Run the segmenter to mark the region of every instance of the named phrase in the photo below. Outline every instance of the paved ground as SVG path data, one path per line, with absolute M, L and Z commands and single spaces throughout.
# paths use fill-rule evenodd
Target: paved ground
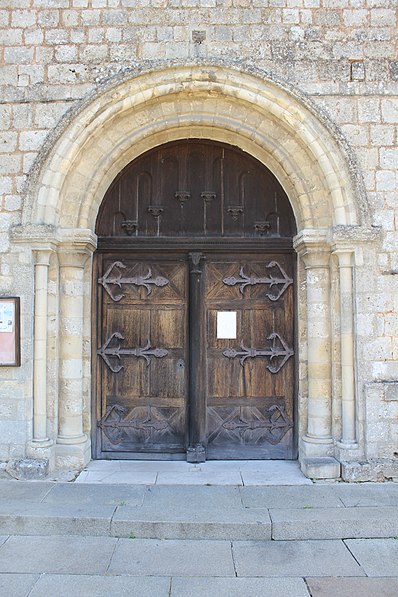
M 312 541 L 241 541 L 120 539 L 108 537 L 52 536 L 10 536 L 0 538 L 0 595 L 7 597 L 46 597 L 54 595 L 58 597 L 119 597 L 124 595 L 142 597 L 269 597 L 375 597 L 396 597 L 398 593 L 398 541 L 394 539 L 375 539 Z
M 147 470 L 129 469 L 121 462 L 113 471 L 108 462 L 86 483 L 82 474 L 78 483 L 34 482 L 0 480 L 0 597 L 267 597 L 398 597 L 398 484 L 313 484 L 302 478 L 297 468 L 291 468 L 292 484 L 274 485 L 278 470 L 255 470 L 255 463 L 239 464 L 240 484 L 229 483 L 237 471 L 227 462 L 219 485 L 216 471 L 205 467 L 199 471 L 187 470 L 188 465 L 177 470 L 181 463 L 167 463 L 166 470 L 158 463 L 144 463 Z M 156 470 L 153 482 L 144 484 L 140 475 L 136 484 L 131 482 L 131 475 L 152 472 Z M 167 485 L 162 482 L 161 473 L 180 474 L 181 483 Z M 262 485 L 244 485 L 245 473 L 261 475 Z M 191 474 L 200 476 L 202 483 L 186 484 Z M 131 483 L 121 483 L 127 472 Z M 116 479 L 115 483 L 106 482 L 106 478 Z
M 209 461 L 196 465 L 181 461 L 98 461 L 91 461 L 85 470 L 77 477 L 76 482 L 81 483 L 119 483 L 123 484 L 127 483 L 151 485 L 231 485 L 235 486 L 284 485 L 312 485 L 311 481 L 302 474 L 297 461 Z

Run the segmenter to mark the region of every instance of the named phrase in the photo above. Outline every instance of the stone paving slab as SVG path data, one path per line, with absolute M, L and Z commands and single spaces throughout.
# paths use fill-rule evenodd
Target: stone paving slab
M 267 510 L 221 509 L 196 510 L 187 504 L 183 507 L 175 507 L 167 510 L 161 509 L 157 506 L 138 509 L 133 509 L 126 507 L 118 507 L 111 522 L 111 535 L 118 537 L 127 537 L 131 535 L 142 538 L 179 539 L 215 539 L 220 540 L 271 539 L 271 521 Z
M 175 575 L 182 576 L 236 576 L 233 562 L 230 542 L 204 540 L 200 541 L 188 540 L 181 540 L 119 539 L 107 574 L 128 574 L 140 576 L 171 576 Z
M 246 576 L 251 577 L 294 577 L 317 576 L 364 576 L 364 573 L 342 541 L 314 541 L 267 541 L 233 542 L 233 556 L 238 577 Z
M 311 486 L 265 487 L 162 485 L 103 485 L 9 481 L 0 483 L 0 534 L 9 534 L 60 534 L 128 537 L 132 533 L 143 538 L 172 538 L 249 540 L 270 539 L 272 525 L 272 538 L 276 540 L 361 538 L 398 537 L 398 506 L 365 506 L 380 497 L 381 504 L 395 503 L 398 485 L 390 483 L 358 486 L 315 484 Z M 17 497 L 13 500 L 14 489 Z
M 398 538 L 392 538 L 390 539 L 365 539 L 359 540 L 351 539 L 345 541 L 346 545 L 363 568 L 368 576 L 373 577 L 398 577 Z
M 117 542 L 115 538 L 107 537 L 42 536 L 11 536 L 0 548 L 0 572 L 23 573 L 37 573 L 102 574 L 106 572 Z
M 278 487 L 296 485 L 300 486 L 313 485 L 312 481 L 308 478 L 305 477 L 301 471 L 297 471 L 295 475 L 290 474 L 281 476 L 274 473 L 266 473 L 258 471 L 242 470 L 241 475 L 244 486 L 280 486 Z
M 332 490 L 335 495 L 339 497 L 343 504 L 347 507 L 381 507 L 398 506 L 398 483 L 366 484 L 350 484 L 340 483 L 333 486 Z
M 120 483 L 160 485 L 165 484 L 188 485 L 279 485 L 311 485 L 312 481 L 304 476 L 297 461 L 208 461 L 198 464 L 191 464 L 184 461 L 91 461 L 86 468 L 76 479 L 76 483 L 97 483 Z
M 306 587 L 304 580 L 300 578 L 266 578 L 268 579 L 259 578 L 174 578 L 173 576 L 171 586 L 171 597 L 242 597 L 309 597 L 309 593 Z
M 118 472 L 100 471 L 83 471 L 76 480 L 75 483 L 80 484 L 98 484 L 96 485 L 105 484 L 115 484 L 124 485 L 128 484 L 143 485 L 155 485 L 157 478 L 157 472 L 133 472 L 135 473 L 119 471 Z
M 189 539 L 271 539 L 271 524 L 268 511 L 249 511 L 243 507 L 238 487 L 196 486 L 154 486 L 146 489 L 143 507 L 135 510 L 121 505 L 117 508 L 112 520 L 112 536 L 129 537 L 131 533 L 140 538 Z
M 39 578 L 39 574 L 30 574 L 0 573 L 0 595 L 4 597 L 26 597 L 31 594 L 30 591 Z
M 9 480 L 0 480 L 0 503 L 2 502 L 25 500 L 41 502 L 51 490 L 56 487 L 56 483 L 35 481 L 37 482 Z
M 58 596 L 56 597 L 169 597 L 171 579 L 166 577 L 148 577 L 148 578 L 128 576 L 103 576 L 93 575 L 87 576 L 81 575 L 77 576 L 71 575 L 57 575 L 50 574 L 41 577 L 28 597 Z
M 339 508 L 323 509 L 319 508 L 299 509 L 271 509 L 270 514 L 272 522 L 272 538 L 276 540 L 319 539 L 360 538 L 365 537 L 374 538 L 393 537 L 398 535 L 398 508 L 382 508 L 358 507 L 356 508 Z
M 197 486 L 183 485 L 179 486 L 159 485 L 147 488 L 144 495 L 144 506 L 152 505 L 164 509 L 170 509 L 170 505 L 173 504 L 173 509 L 190 507 L 193 510 L 207 510 L 211 509 L 222 510 L 226 508 L 238 509 L 243 507 L 240 491 L 238 486 Z
M 312 597 L 378 597 L 396 597 L 398 594 L 398 578 L 352 578 L 307 578 L 306 581 Z
M 159 485 L 215 485 L 227 485 L 236 486 L 243 485 L 242 477 L 239 471 L 217 471 L 193 470 L 185 473 L 175 472 L 159 472 L 156 479 L 156 484 Z
M 111 519 L 115 510 L 114 506 L 95 504 L 80 506 L 76 504 L 62 504 L 30 503 L 21 501 L 16 503 L 0 504 L 0 532 L 4 534 L 36 535 L 82 535 L 103 536 L 110 535 Z
M 131 507 L 140 507 L 143 503 L 146 492 L 145 486 L 127 485 L 86 485 L 71 483 L 61 483 L 53 486 L 43 499 L 42 502 L 48 504 L 53 504 L 88 505 L 96 504 L 117 506 L 120 505 L 127 505 Z
M 244 487 L 239 489 L 243 504 L 247 508 L 286 508 L 336 508 L 345 507 L 340 498 L 328 487 L 320 485 L 310 485 L 312 486 L 268 487 Z

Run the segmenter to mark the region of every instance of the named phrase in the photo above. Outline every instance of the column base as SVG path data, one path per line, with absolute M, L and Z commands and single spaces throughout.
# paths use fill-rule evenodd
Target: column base
M 304 475 L 311 479 L 318 480 L 324 479 L 335 480 L 339 479 L 341 474 L 340 471 L 340 463 L 335 458 L 329 457 L 318 457 L 316 458 L 303 458 L 300 463 L 301 469 Z
M 56 444 L 70 445 L 83 444 L 87 441 L 87 437 L 84 433 L 79 435 L 73 436 L 68 436 L 58 435 Z
M 74 443 L 61 443 L 57 440 L 55 451 L 55 464 L 57 470 L 64 469 L 82 470 L 88 463 L 91 459 L 91 441 L 84 435 L 85 440 L 84 442 Z
M 364 453 L 360 448 L 358 443 L 354 442 L 343 442 L 339 441 L 336 445 L 335 457 L 341 462 L 346 461 L 364 461 Z
M 26 455 L 28 459 L 41 460 L 48 460 L 48 471 L 51 472 L 55 469 L 55 445 L 53 441 L 48 439 L 38 441 L 33 439 L 27 443 L 26 450 Z
M 334 457 L 334 446 L 333 441 L 331 437 L 325 438 L 321 438 L 313 437 L 306 435 L 300 439 L 300 457 L 307 457 L 311 458 L 324 457 Z

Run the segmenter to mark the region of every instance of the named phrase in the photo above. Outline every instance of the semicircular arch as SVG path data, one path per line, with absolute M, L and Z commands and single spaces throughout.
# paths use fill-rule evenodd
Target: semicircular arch
M 198 67 L 177 67 L 146 73 L 119 83 L 84 107 L 72 120 L 61 135 L 50 152 L 29 195 L 24 214 L 24 224 L 45 224 L 64 229 L 94 229 L 99 206 L 107 189 L 117 174 L 130 162 L 145 151 L 163 143 L 189 137 L 204 138 L 234 145 L 251 154 L 271 170 L 289 196 L 299 229 L 327 229 L 336 225 L 360 225 L 366 216 L 347 157 L 339 141 L 331 132 L 320 115 L 316 115 L 305 103 L 273 81 L 232 69 Z

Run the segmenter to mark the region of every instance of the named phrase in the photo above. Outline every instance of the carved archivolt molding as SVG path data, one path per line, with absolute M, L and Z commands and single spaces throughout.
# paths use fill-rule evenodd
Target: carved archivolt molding
M 352 180 L 349 161 L 329 128 L 300 98 L 272 80 L 223 66 L 206 66 L 173 67 L 122 81 L 86 105 L 69 123 L 43 162 L 27 199 L 24 220 L 25 224 L 40 222 L 64 228 L 85 228 L 93 230 L 99 205 L 108 186 L 125 165 L 145 151 L 161 143 L 182 138 L 206 138 L 234 144 L 263 162 L 278 178 L 291 200 L 299 229 L 317 227 L 329 228 L 335 225 L 359 225 L 365 216 Z

